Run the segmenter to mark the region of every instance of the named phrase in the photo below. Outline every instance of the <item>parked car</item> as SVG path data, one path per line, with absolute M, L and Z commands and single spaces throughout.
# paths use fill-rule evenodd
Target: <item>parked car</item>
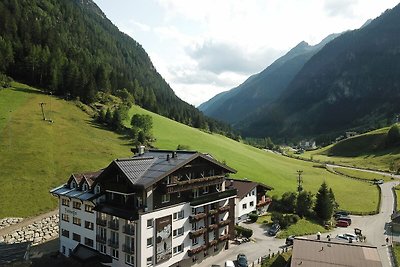
M 377 184 L 377 185 L 385 183 L 383 182 L 385 181 L 381 179 L 377 180 L 379 179 L 374 179 L 373 182 L 373 184 Z
M 347 236 L 343 234 L 338 234 L 336 237 L 337 239 L 342 240 L 349 241 L 350 238 Z
M 339 227 L 348 227 L 349 225 L 350 224 L 346 221 L 342 220 L 338 220 L 337 222 L 336 220 L 336 226 Z
M 285 244 L 288 246 L 293 245 L 294 240 L 295 236 L 294 235 L 290 235 L 290 236 L 286 238 Z
M 358 236 L 354 234 L 350 233 L 345 233 L 344 235 L 350 239 L 352 239 L 352 241 L 358 241 Z
M 226 261 L 224 266 L 227 267 L 235 267 L 235 265 L 233 261 L 229 260 Z
M 346 211 L 339 211 L 341 210 L 337 211 L 334 213 L 334 218 L 336 219 L 340 217 L 348 217 L 349 215 L 350 214 Z
M 347 221 L 350 226 L 352 222 L 352 221 L 350 217 L 348 216 L 341 216 L 336 219 L 338 221 L 342 220 L 343 221 Z
M 268 234 L 272 236 L 275 236 L 278 232 L 280 229 L 280 225 L 276 223 L 275 224 L 274 223 L 268 231 Z
M 237 257 L 237 266 L 240 267 L 248 267 L 248 264 L 246 255 L 242 254 L 238 254 Z

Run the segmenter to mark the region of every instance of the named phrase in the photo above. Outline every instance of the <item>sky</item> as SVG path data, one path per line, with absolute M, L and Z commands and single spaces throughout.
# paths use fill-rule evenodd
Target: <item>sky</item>
M 141 44 L 148 54 L 157 70 L 169 84 L 177 96 L 196 107 L 219 93 L 233 88 L 244 82 L 248 77 L 261 71 L 267 67 L 275 60 L 302 41 L 307 41 L 311 46 L 318 43 L 329 34 L 360 28 L 368 19 L 376 18 L 388 8 L 392 8 L 399 2 L 392 0 L 248 0 L 94 0 L 107 16 L 118 28 Z

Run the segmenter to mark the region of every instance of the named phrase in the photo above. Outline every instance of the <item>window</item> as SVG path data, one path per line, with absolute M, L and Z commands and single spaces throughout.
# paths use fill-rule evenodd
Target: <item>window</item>
M 81 209 L 81 203 L 79 202 L 73 201 L 73 208 L 76 209 Z
M 69 215 L 65 214 L 62 214 L 62 220 L 68 222 L 69 222 Z
M 101 239 L 106 240 L 107 238 L 106 231 L 107 233 L 106 228 L 100 227 L 98 227 L 98 233 L 101 238 Z
M 88 186 L 85 182 L 83 185 L 83 191 L 87 191 L 88 190 Z
M 115 259 L 119 259 L 119 251 L 116 249 L 112 248 L 111 251 L 112 251 L 111 256 Z
M 153 262 L 153 257 L 148 257 L 146 261 L 147 262 L 147 266 L 152 266 L 153 265 L 152 260 Z
M 255 196 L 255 190 L 254 190 L 251 192 L 253 196 L 254 194 Z
M 206 186 L 204 187 L 203 188 L 203 194 L 205 194 L 209 192 L 209 188 L 210 187 Z
M 101 190 L 100 185 L 96 185 L 95 188 L 94 193 L 95 191 L 95 195 L 96 194 L 100 193 Z
M 166 195 L 162 195 L 162 203 L 166 203 L 170 201 L 170 195 L 168 194 L 164 194 Z
M 62 246 L 62 252 L 65 256 L 66 249 L 65 246 Z
M 85 228 L 92 230 L 94 229 L 94 224 L 93 223 L 89 221 L 85 221 Z
M 173 230 L 173 236 L 175 237 L 182 236 L 184 233 L 184 227 L 183 227 Z
M 192 223 L 192 230 L 197 230 L 197 222 L 193 222 L 195 223 Z
M 222 188 L 222 184 L 218 184 L 216 185 L 216 189 L 219 193 L 220 192 Z
M 192 208 L 192 214 L 197 214 L 197 209 L 196 208 Z
M 126 254 L 125 255 L 125 263 L 129 265 L 134 265 L 134 255 Z
M 168 176 L 166 178 L 166 182 L 167 186 L 169 184 L 171 184 L 171 178 L 172 177 Z
M 198 237 L 196 237 L 192 239 L 192 245 L 197 245 L 199 241 Z
M 153 245 L 152 237 L 150 238 L 148 238 L 147 241 L 147 247 L 149 247 Z
M 68 200 L 70 199 L 64 199 L 63 197 L 62 201 L 62 205 L 65 206 L 69 206 L 70 201 Z
M 119 242 L 119 233 L 115 231 L 111 231 L 111 242 L 115 244 L 118 244 Z
M 71 182 L 71 187 L 69 188 L 73 189 L 77 187 L 76 184 L 76 182 L 74 181 Z
M 62 234 L 61 232 L 62 236 L 69 238 L 69 231 L 64 229 L 62 229 Z
M 183 252 L 183 245 L 182 244 L 173 248 L 173 253 L 176 254 Z
M 147 228 L 149 228 L 153 227 L 153 219 L 148 219 L 147 222 Z
M 254 205 L 254 201 L 251 201 L 250 203 L 250 207 L 253 207 Z
M 85 242 L 84 240 L 85 245 L 90 246 L 88 247 L 93 247 L 94 243 L 94 241 L 93 240 L 86 237 L 85 238 Z
M 182 210 L 173 214 L 173 218 L 174 220 L 178 220 L 183 219 L 184 215 L 184 211 Z
M 104 254 L 106 254 L 106 245 L 102 244 L 99 244 L 99 251 Z
M 76 217 L 73 217 L 73 224 L 81 226 L 81 219 Z
M 91 213 L 93 213 L 93 206 L 86 204 L 85 205 L 85 211 Z
M 79 234 L 73 233 L 73 239 L 74 241 L 81 242 L 81 236 Z
M 195 198 L 199 197 L 200 193 L 199 195 L 199 190 L 197 187 L 195 190 L 194 188 L 192 192 L 193 194 L 194 199 Z
M 246 203 L 242 205 L 242 208 L 245 209 L 247 208 L 247 204 Z
M 178 198 L 182 197 L 181 196 L 181 192 L 178 192 L 177 195 Z

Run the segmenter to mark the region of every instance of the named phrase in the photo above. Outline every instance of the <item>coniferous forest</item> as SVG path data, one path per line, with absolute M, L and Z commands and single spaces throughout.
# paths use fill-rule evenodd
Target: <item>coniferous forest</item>
M 134 97 L 135 103 L 151 111 L 195 127 L 209 130 L 213 132 L 230 133 L 230 127 L 205 116 L 194 107 L 178 98 L 167 83 L 156 70 L 146 52 L 141 45 L 127 35 L 119 31 L 106 17 L 92 0 L 5 0 L 0 2 L 0 73 L 4 73 L 14 79 L 42 89 L 55 95 L 72 99 L 79 99 L 87 104 L 95 101 L 96 93 L 100 91 L 111 94 L 116 94 L 118 90 L 125 89 Z

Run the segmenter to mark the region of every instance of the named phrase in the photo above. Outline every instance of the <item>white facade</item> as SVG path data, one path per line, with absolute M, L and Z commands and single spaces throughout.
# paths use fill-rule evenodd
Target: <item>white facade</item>
M 236 223 L 246 220 L 248 218 L 248 214 L 254 211 L 256 211 L 257 199 L 257 191 L 255 186 L 247 195 L 246 195 L 242 198 L 235 198 L 235 211 Z

